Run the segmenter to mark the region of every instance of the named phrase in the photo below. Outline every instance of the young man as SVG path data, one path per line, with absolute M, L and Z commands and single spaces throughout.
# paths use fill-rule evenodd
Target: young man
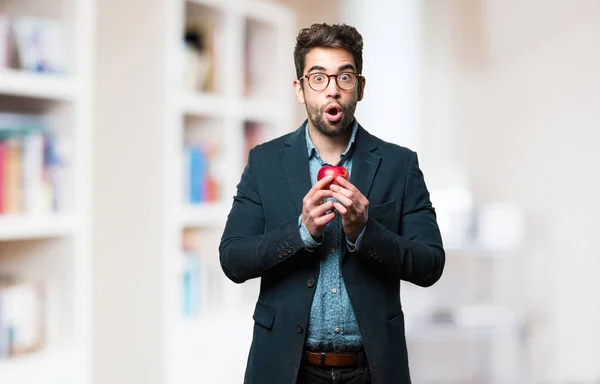
M 294 53 L 297 76 L 294 85 L 298 100 L 306 106 L 308 120 L 296 131 L 256 147 L 250 152 L 220 244 L 220 261 L 225 274 L 236 283 L 261 277 L 260 293 L 254 314 L 255 326 L 244 383 L 254 384 L 307 383 L 364 383 L 397 384 L 410 383 L 403 315 L 400 299 L 400 281 L 405 280 L 424 287 L 434 284 L 441 276 L 446 261 L 435 214 L 415 153 L 408 149 L 385 142 L 369 134 L 354 118 L 356 104 L 364 97 L 365 79 L 362 75 L 362 38 L 355 28 L 345 25 L 316 24 L 300 31 Z M 318 170 L 325 164 L 343 166 L 349 173 L 349 179 L 328 177 L 317 181 Z M 390 130 L 394 123 L 390 116 Z

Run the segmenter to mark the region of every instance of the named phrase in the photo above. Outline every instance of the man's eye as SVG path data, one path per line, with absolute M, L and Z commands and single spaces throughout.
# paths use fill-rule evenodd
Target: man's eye
M 320 82 L 324 81 L 325 77 L 322 75 L 316 75 L 313 77 L 314 81 Z
M 350 75 L 346 73 L 344 73 L 339 75 L 339 80 L 343 81 L 347 81 L 350 80 Z

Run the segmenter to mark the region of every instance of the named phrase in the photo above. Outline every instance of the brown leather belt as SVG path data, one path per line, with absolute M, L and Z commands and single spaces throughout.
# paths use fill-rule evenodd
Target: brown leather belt
M 334 367 L 349 367 L 358 365 L 360 352 L 356 351 L 350 352 L 321 352 L 304 350 L 303 355 L 303 361 L 309 364 L 316 365 L 320 365 Z

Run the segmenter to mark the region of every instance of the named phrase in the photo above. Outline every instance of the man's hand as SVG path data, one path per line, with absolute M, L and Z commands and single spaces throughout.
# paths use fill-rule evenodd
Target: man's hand
M 356 187 L 347 180 L 338 176 L 336 180 L 339 185 L 331 184 L 330 188 L 333 193 L 333 196 L 337 201 L 333 204 L 335 208 L 341 215 L 343 228 L 347 238 L 354 243 L 366 225 L 368 218 L 368 211 L 369 201 Z
M 327 185 L 332 182 L 332 176 L 328 176 L 315 183 L 303 199 L 302 221 L 313 238 L 314 239 L 318 239 L 322 235 L 326 225 L 335 218 L 335 212 L 333 212 L 334 203 L 331 201 L 323 201 L 327 198 L 332 197 L 333 191 L 326 189 Z

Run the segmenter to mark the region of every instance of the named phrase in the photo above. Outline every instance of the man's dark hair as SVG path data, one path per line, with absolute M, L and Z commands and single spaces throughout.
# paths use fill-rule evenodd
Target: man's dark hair
M 341 48 L 351 53 L 353 57 L 357 72 L 362 74 L 362 59 L 363 39 L 361 35 L 354 27 L 344 24 L 329 25 L 324 23 L 322 24 L 314 24 L 307 28 L 301 29 L 297 37 L 294 53 L 295 66 L 298 80 L 303 76 L 306 55 L 309 50 L 316 47 L 325 48 Z

